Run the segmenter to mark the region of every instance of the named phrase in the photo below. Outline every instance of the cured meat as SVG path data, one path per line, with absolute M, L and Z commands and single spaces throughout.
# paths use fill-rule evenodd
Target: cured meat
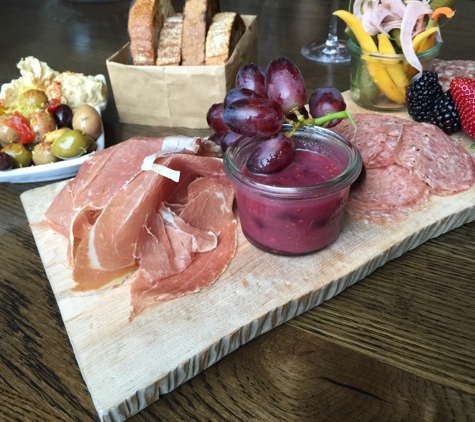
M 180 214 L 180 218 L 187 224 L 199 231 L 216 233 L 218 237 L 217 247 L 195 255 L 192 265 L 186 267 L 183 272 L 177 272 L 167 277 L 154 272 L 154 276 L 147 275 L 142 269 L 138 272 L 131 285 L 132 316 L 136 315 L 146 306 L 159 300 L 169 300 L 179 296 L 196 292 L 214 282 L 219 275 L 223 273 L 236 250 L 236 229 L 237 223 L 232 210 L 234 195 L 234 189 L 230 180 L 225 177 L 221 178 L 213 178 L 203 177 L 197 179 L 189 185 L 189 194 L 188 203 Z M 154 255 L 155 266 L 157 262 L 167 261 L 165 249 L 158 255 Z
M 191 138 L 179 136 L 163 138 L 155 138 L 135 137 L 94 154 L 81 166 L 76 177 L 65 186 L 55 199 L 45 214 L 45 220 L 32 224 L 37 226 L 52 230 L 66 237 L 70 240 L 68 255 L 71 267 L 75 249 L 73 244 L 77 244 L 83 237 L 77 237 L 78 231 L 71 232 L 73 219 L 83 221 L 80 217 L 81 213 L 91 209 L 101 210 L 110 199 L 123 185 L 127 183 L 139 172 L 144 159 L 148 156 L 179 152 L 183 153 L 194 154 L 200 150 L 200 138 Z M 84 230 L 78 232 L 85 234 Z
M 131 181 L 123 186 L 107 204 L 91 229 L 81 241 L 77 249 L 73 270 L 73 278 L 77 284 L 74 291 L 82 291 L 95 289 L 122 282 L 124 277 L 139 267 L 136 256 L 137 241 L 148 214 L 157 210 L 163 198 L 161 191 L 169 180 L 162 177 L 151 171 L 141 172 Z
M 111 199 L 104 208 L 91 229 L 78 245 L 73 272 L 73 278 L 78 284 L 74 290 L 79 291 L 95 289 L 122 282 L 124 276 L 134 271 L 139 266 L 137 251 L 139 247 L 137 242 L 143 229 L 144 224 L 150 214 L 157 212 L 161 203 L 165 201 L 176 204 L 182 204 L 186 200 L 183 196 L 183 191 L 185 187 L 198 177 L 224 177 L 224 170 L 221 160 L 213 157 L 199 157 L 183 154 L 171 154 L 157 159 L 156 163 L 173 170 L 179 170 L 181 174 L 179 183 L 152 171 L 140 171 L 134 179 L 124 185 Z
M 464 77 L 471 78 L 475 79 L 475 61 L 469 60 L 457 60 L 447 61 L 438 59 L 434 59 L 432 67 L 432 71 L 438 74 L 439 81 L 443 88 L 444 92 L 450 89 L 450 83 L 453 78 L 458 77 Z
M 350 122 L 346 121 L 335 127 L 335 131 L 351 140 L 361 153 L 367 172 L 366 182 L 359 187 L 351 190 L 347 210 L 349 215 L 357 219 L 382 224 L 401 221 L 412 211 L 420 209 L 428 200 L 429 194 L 444 195 L 452 195 L 470 188 L 475 182 L 475 164 L 470 154 L 435 125 L 416 123 L 394 116 L 371 114 L 354 114 L 356 133 Z
M 419 209 L 427 202 L 429 195 L 428 189 L 412 171 L 396 164 L 384 167 L 368 169 L 365 183 L 357 188 L 351 190 L 347 210 L 349 215 L 357 219 L 380 224 L 400 222 L 405 219 L 408 213 L 414 210 Z
M 455 194 L 469 189 L 475 183 L 475 164 L 470 154 L 435 125 L 416 123 L 404 125 L 395 154 L 395 161 L 408 169 L 413 170 L 428 187 L 432 193 L 443 196 Z
M 222 160 L 216 157 L 218 153 L 209 142 L 202 143 L 200 138 L 190 138 L 178 136 L 163 139 L 147 138 L 133 138 L 95 155 L 81 167 L 76 178 L 66 184 L 46 213 L 46 220 L 33 224 L 59 232 L 69 240 L 69 257 L 76 291 L 85 291 L 108 287 L 121 283 L 132 274 L 131 281 L 132 290 L 131 303 L 134 316 L 147 305 L 159 300 L 166 300 L 197 291 L 211 284 L 226 268 L 236 249 L 236 220 L 233 213 L 234 186 L 225 174 Z
M 75 178 L 68 183 L 54 200 L 45 215 L 45 220 L 34 224 L 52 230 L 69 238 L 69 231 L 72 217 L 79 211 L 87 206 L 102 208 L 107 201 L 127 182 L 137 173 L 145 157 L 161 150 L 163 143 L 163 138 L 147 138 L 137 137 L 95 153 L 82 164 Z
M 394 162 L 393 154 L 403 125 L 409 121 L 398 117 L 379 114 L 369 114 L 355 113 L 353 116 L 356 128 L 352 125 L 350 121 L 345 120 L 335 127 L 334 131 L 352 142 L 359 150 L 366 168 L 373 168 L 387 166 Z
M 401 127 L 397 127 L 399 128 L 393 132 L 388 132 L 384 138 L 382 145 L 382 150 L 367 164 L 366 168 L 371 168 L 386 167 L 394 163 L 394 154 L 401 135 Z

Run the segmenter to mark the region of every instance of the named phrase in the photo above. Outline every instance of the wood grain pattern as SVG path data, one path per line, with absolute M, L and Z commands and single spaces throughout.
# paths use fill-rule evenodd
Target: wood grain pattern
M 255 250 L 239 231 L 237 252 L 227 270 L 214 285 L 196 294 L 157 304 L 129 323 L 129 287 L 127 283 L 117 288 L 81 294 L 70 292 L 74 284 L 66 259 L 67 243 L 63 237 L 51 232 L 31 227 L 80 368 L 101 419 L 105 421 L 121 421 L 133 415 L 254 338 L 330 299 L 383 265 L 432 238 L 475 220 L 475 187 L 452 197 L 433 197 L 423 210 L 412 214 L 400 224 L 383 226 L 346 219 L 338 241 L 319 253 L 297 258 L 277 257 Z M 48 207 L 66 182 L 58 183 L 25 192 L 21 196 L 30 223 L 40 221 Z M 364 111 L 352 103 L 349 93 L 344 92 L 348 108 L 352 113 Z M 467 149 L 471 143 L 464 134 L 454 136 Z M 441 368 L 439 373 L 450 379 L 448 368 Z M 435 356 L 438 352 L 429 350 L 425 354 Z M 407 369 L 402 360 L 401 369 Z
M 389 262 L 331 300 L 256 338 L 167 394 L 129 420 L 133 422 L 178 421 L 393 421 L 475 421 L 474 363 L 475 291 L 475 221 L 433 239 Z M 76 361 L 55 297 L 44 269 L 20 199 L 20 193 L 48 184 L 0 184 L 0 421 L 39 421 L 98 421 L 97 413 Z M 20 58 L 33 54 L 54 68 L 108 76 L 105 60 L 128 41 L 126 26 L 130 1 L 88 2 L 61 0 L 0 0 L 0 52 L 0 83 L 19 77 L 16 65 Z M 264 67 L 274 58 L 285 55 L 296 63 L 304 75 L 309 91 L 319 86 L 334 86 L 342 91 L 349 88 L 349 65 L 322 65 L 302 58 L 299 50 L 305 43 L 327 37 L 330 0 L 289 1 L 221 0 L 222 9 L 258 16 L 259 62 Z M 439 59 L 475 59 L 474 1 L 458 1 L 455 19 L 443 27 L 444 44 Z M 209 135 L 210 131 L 119 124 L 113 93 L 103 115 L 107 147 L 134 136 Z M 182 8 L 183 0 L 173 0 L 176 10 Z

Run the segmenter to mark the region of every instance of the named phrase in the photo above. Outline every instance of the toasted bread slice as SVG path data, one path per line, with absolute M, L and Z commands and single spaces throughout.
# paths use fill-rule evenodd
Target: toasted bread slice
M 205 64 L 205 56 L 206 36 L 214 15 L 220 12 L 219 0 L 186 0 L 183 11 L 184 16 L 183 23 L 182 54 L 182 65 L 197 66 Z
M 128 25 L 128 31 L 130 39 L 130 52 L 133 65 L 155 65 L 159 36 L 161 30 L 165 19 L 174 14 L 174 9 L 171 0 L 134 0 L 129 10 Z
M 245 23 L 239 14 L 232 12 L 221 12 L 214 16 L 206 38 L 205 65 L 225 65 L 235 48 L 237 44 L 243 35 L 246 29 Z
M 157 52 L 156 65 L 164 66 L 165 65 L 180 65 L 181 61 L 182 32 L 183 20 L 183 14 L 179 13 L 165 19 L 162 30 L 161 29 Z

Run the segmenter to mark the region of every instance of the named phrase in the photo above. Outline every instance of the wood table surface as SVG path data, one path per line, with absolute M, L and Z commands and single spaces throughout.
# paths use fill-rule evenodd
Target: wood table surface
M 329 301 L 249 342 L 130 419 L 137 421 L 475 421 L 475 222 L 431 240 L 387 264 Z M 50 183 L 0 184 L 0 421 L 95 421 L 99 418 L 78 367 L 20 200 L 20 193 Z M 127 27 L 129 0 L 96 2 L 57 0 L 0 0 L 0 84 L 20 76 L 16 65 L 22 57 L 33 55 L 57 70 L 71 70 L 88 74 L 104 74 L 108 80 L 106 59 L 128 42 Z M 289 1 L 221 0 L 222 9 L 258 16 L 259 62 L 264 67 L 277 56 L 287 56 L 295 62 L 304 75 L 309 90 L 330 85 L 343 91 L 349 89 L 349 68 L 347 64 L 321 65 L 306 59 L 299 52 L 303 45 L 317 39 L 325 40 L 329 27 L 330 1 L 304 0 Z M 475 0 L 458 0 L 454 19 L 443 28 L 444 45 L 439 58 L 475 60 Z M 210 131 L 120 124 L 111 91 L 108 106 L 103 115 L 107 147 L 136 135 L 157 136 L 176 134 L 206 136 Z M 182 9 L 182 2 L 174 1 L 176 9 Z

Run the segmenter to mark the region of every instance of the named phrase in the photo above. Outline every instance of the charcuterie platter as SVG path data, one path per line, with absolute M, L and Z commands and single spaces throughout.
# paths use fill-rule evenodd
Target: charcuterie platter
M 372 224 L 346 217 L 338 241 L 317 253 L 300 257 L 285 257 L 268 254 L 252 246 L 238 229 L 237 252 L 227 269 L 214 284 L 194 294 L 155 304 L 130 321 L 129 284 L 125 283 L 117 288 L 81 293 L 73 292 L 74 283 L 67 259 L 67 241 L 62 235 L 36 227 L 31 228 L 81 371 L 102 421 L 120 421 L 128 418 L 252 339 L 333 297 L 385 264 L 428 240 L 475 220 L 475 185 L 468 190 L 450 197 L 432 196 L 424 209 L 412 213 L 402 222 L 384 225 Z M 29 222 L 38 222 L 66 182 L 60 182 L 25 192 L 21 197 Z M 470 150 L 471 140 L 461 132 L 451 136 L 475 157 L 475 150 Z M 353 104 L 347 91 L 345 99 L 352 114 L 366 112 Z M 410 118 L 404 111 L 396 116 Z

